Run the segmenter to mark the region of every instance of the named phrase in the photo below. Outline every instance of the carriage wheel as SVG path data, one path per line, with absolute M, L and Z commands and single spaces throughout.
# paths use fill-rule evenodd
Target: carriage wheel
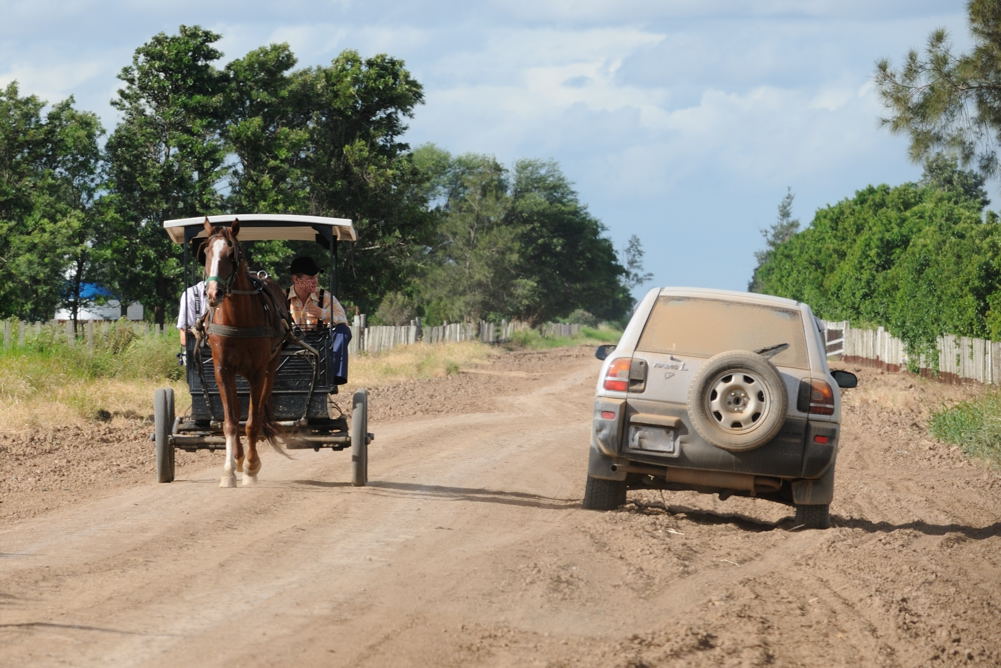
M 175 467 L 174 448 L 170 439 L 174 421 L 174 393 L 172 388 L 160 388 L 155 391 L 153 400 L 154 406 L 154 434 L 157 476 L 158 482 L 165 483 L 174 481 Z
M 350 428 L 352 461 L 353 467 L 353 486 L 363 486 L 367 484 L 368 476 L 368 420 L 367 416 L 368 410 L 368 395 L 366 389 L 360 389 L 353 394 L 352 401 L 352 412 Z

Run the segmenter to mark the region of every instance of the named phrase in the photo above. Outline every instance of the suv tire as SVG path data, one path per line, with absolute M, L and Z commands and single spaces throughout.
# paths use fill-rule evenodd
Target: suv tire
M 785 421 L 788 404 L 786 388 L 776 367 L 768 360 L 757 353 L 737 350 L 718 354 L 708 360 L 691 384 L 688 397 L 689 417 L 694 428 L 703 439 L 719 448 L 734 452 L 750 451 L 775 438 Z
M 799 505 L 795 506 L 795 525 L 810 529 L 826 529 L 830 527 L 830 513 L 828 504 L 821 505 Z
M 619 481 L 596 478 L 588 476 L 582 505 L 584 509 L 605 511 L 612 510 L 624 504 L 626 499 L 626 480 Z

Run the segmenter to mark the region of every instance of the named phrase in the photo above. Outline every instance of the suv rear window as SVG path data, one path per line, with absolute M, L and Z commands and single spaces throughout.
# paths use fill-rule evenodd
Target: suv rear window
M 637 345 L 637 350 L 653 353 L 685 355 L 707 357 L 730 350 L 745 350 L 756 351 L 787 342 L 790 346 L 771 358 L 774 365 L 810 369 L 802 315 L 798 310 L 772 306 L 711 299 L 663 296 L 656 301 Z

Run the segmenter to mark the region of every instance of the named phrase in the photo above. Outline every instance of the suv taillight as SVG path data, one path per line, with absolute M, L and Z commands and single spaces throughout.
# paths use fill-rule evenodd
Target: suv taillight
M 641 359 L 617 358 L 612 361 L 607 370 L 603 384 L 604 389 L 614 391 L 627 392 L 644 392 L 647 373 L 647 362 Z
M 605 390 L 625 392 L 628 390 L 629 378 L 629 373 L 631 362 L 631 358 L 617 358 L 612 361 L 607 370 L 603 384 Z
M 800 382 L 797 406 L 799 410 L 806 413 L 824 415 L 833 415 L 835 406 L 833 389 L 826 381 L 817 379 L 805 379 Z

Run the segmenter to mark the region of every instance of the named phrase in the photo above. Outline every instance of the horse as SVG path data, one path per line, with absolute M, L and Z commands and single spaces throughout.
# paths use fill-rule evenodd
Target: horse
M 226 456 L 220 487 L 236 487 L 236 472 L 242 472 L 242 486 L 254 486 L 262 464 L 256 448 L 261 435 L 281 454 L 288 456 L 277 441 L 278 429 L 271 412 L 271 393 L 283 344 L 289 333 L 289 319 L 285 299 L 276 283 L 264 277 L 252 276 L 238 240 L 240 225 L 237 218 L 228 226 L 213 227 L 206 216 L 204 226 L 207 236 L 205 243 L 205 281 L 208 310 L 204 327 L 213 358 L 215 376 L 223 407 Z M 246 458 L 240 439 L 239 424 L 241 413 L 236 386 L 237 373 L 246 379 L 250 389 L 245 433 L 247 440 Z

